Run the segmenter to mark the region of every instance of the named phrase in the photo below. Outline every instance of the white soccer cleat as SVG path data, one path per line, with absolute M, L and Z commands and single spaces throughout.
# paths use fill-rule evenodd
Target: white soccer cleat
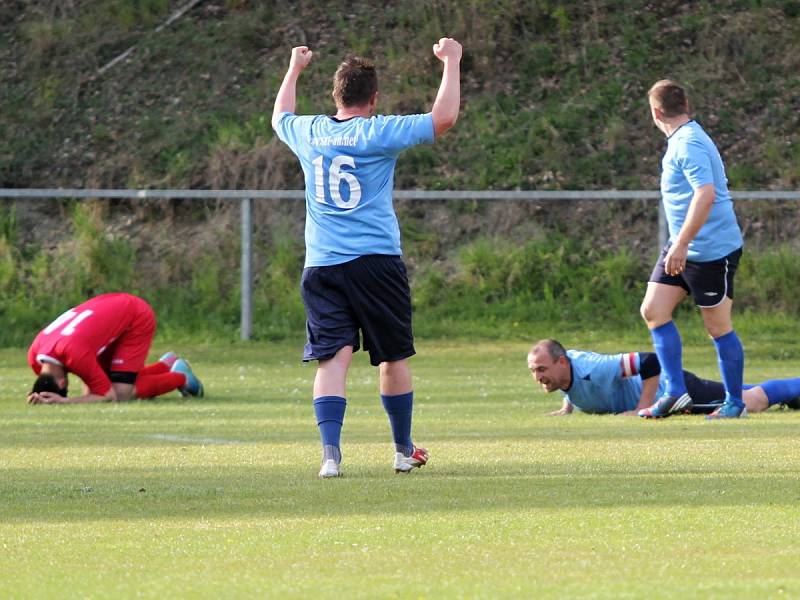
M 323 463 L 319 473 L 319 477 L 324 479 L 327 478 L 339 477 L 343 475 L 339 464 L 338 464 L 332 459 L 327 459 Z
M 395 452 L 394 467 L 396 473 L 408 473 L 415 468 L 419 468 L 423 466 L 428 462 L 429 454 L 425 448 L 415 447 L 413 453 L 407 457 L 399 452 Z

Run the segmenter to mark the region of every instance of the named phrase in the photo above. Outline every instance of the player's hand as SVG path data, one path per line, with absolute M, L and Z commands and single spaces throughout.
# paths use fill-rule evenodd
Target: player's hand
M 289 69 L 292 70 L 301 71 L 308 66 L 314 53 L 306 46 L 299 46 L 292 49 Z
M 32 404 L 55 404 L 62 403 L 64 399 L 61 395 L 51 392 L 46 392 L 41 392 L 28 394 L 28 402 Z
M 674 276 L 682 274 L 686 266 L 688 251 L 688 245 L 680 242 L 675 242 L 670 247 L 664 260 L 664 264 L 665 272 L 669 275 Z
M 570 414 L 571 414 L 572 410 L 565 408 L 562 407 L 561 409 L 554 411 L 550 412 L 549 415 L 552 416 L 566 416 Z
M 458 62 L 462 56 L 462 48 L 461 44 L 452 38 L 441 38 L 438 43 L 433 45 L 433 52 L 436 57 L 443 62 L 450 60 Z

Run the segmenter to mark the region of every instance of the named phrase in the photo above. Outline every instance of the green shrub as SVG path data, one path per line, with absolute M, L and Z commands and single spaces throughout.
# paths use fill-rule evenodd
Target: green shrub
M 638 311 L 651 265 L 649 259 L 622 249 L 596 247 L 592 240 L 551 233 L 516 243 L 504 238 L 481 237 L 455 249 L 447 261 L 436 255 L 421 225 L 413 248 L 422 253 L 408 257 L 415 268 L 411 278 L 417 333 L 428 336 L 525 336 L 544 325 L 556 332 L 575 330 L 616 332 L 630 328 L 644 328 Z M 161 257 L 163 276 L 148 278 L 131 244 L 109 233 L 104 220 L 104 203 L 78 203 L 66 212 L 71 215 L 75 235 L 49 251 L 27 248 L 22 251 L 8 242 L 17 236 L 13 213 L 0 213 L 0 346 L 27 344 L 42 325 L 69 305 L 77 304 L 93 294 L 109 291 L 127 291 L 140 294 L 154 305 L 162 334 L 172 338 L 239 339 L 240 301 L 239 241 L 236 232 L 219 232 L 214 246 L 195 248 L 190 259 L 178 248 L 172 256 Z M 303 334 L 304 313 L 298 287 L 303 264 L 303 243 L 286 223 L 278 223 L 270 226 L 269 237 L 258 242 L 255 253 L 253 337 L 275 339 Z M 800 269 L 794 248 L 786 246 L 771 250 L 746 253 L 736 280 L 736 318 L 750 327 L 770 329 L 777 318 L 792 321 L 800 315 Z M 701 342 L 705 337 L 699 315 L 691 302 L 684 302 L 676 313 L 686 342 Z M 480 210 L 466 205 L 462 210 Z
M 797 249 L 787 246 L 782 246 L 777 248 L 756 253 L 745 253 L 736 277 L 735 288 L 736 304 L 745 307 L 750 310 L 777 313 L 782 312 L 795 318 L 800 316 L 800 263 L 797 259 Z
M 516 244 L 498 239 L 482 238 L 462 248 L 457 257 L 457 271 L 448 277 L 429 264 L 414 280 L 414 297 L 418 315 L 424 329 L 428 320 L 457 322 L 488 321 L 497 324 L 498 331 L 505 331 L 515 323 L 544 321 L 559 322 L 589 322 L 601 313 L 606 324 L 619 324 L 638 319 L 638 309 L 647 268 L 626 252 L 597 251 L 589 244 L 555 234 L 542 239 Z
M 280 338 L 302 331 L 305 318 L 303 306 L 300 297 L 299 285 L 304 256 L 302 242 L 287 233 L 283 226 L 279 226 L 270 244 L 260 248 L 261 256 L 265 257 L 265 264 L 256 275 L 253 303 L 254 307 L 254 333 L 256 337 L 267 338 Z

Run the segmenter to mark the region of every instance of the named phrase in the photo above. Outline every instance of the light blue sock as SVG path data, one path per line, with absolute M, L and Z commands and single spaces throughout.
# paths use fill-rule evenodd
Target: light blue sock
M 389 418 L 395 444 L 396 452 L 400 452 L 409 457 L 413 452 L 413 445 L 411 435 L 411 431 L 413 407 L 413 391 L 404 394 L 394 395 L 385 395 L 381 394 L 381 399 L 386 412 Z
M 759 384 L 766 394 L 768 399 L 768 405 L 770 406 L 790 401 L 796 398 L 800 397 L 800 378 L 791 378 L 793 379 L 769 380 Z
M 742 398 L 744 359 L 744 353 L 742 345 L 734 330 L 714 340 L 718 357 L 718 362 L 723 382 L 726 389 L 726 402 L 730 402 L 738 406 L 744 406 Z
M 662 372 L 667 378 L 666 394 L 677 397 L 687 392 L 683 374 L 682 361 L 682 343 L 679 331 L 673 321 L 669 322 L 650 330 L 654 348 L 659 360 Z
M 341 462 L 340 438 L 346 407 L 346 398 L 335 396 L 322 396 L 314 399 L 314 407 L 323 447 L 323 460 L 333 459 L 337 464 Z

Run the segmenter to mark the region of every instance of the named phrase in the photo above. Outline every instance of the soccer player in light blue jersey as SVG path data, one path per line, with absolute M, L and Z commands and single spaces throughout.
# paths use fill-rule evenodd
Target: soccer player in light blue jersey
M 639 410 L 649 407 L 666 391 L 666 382 L 656 355 L 648 352 L 634 352 L 615 354 L 605 354 L 571 349 L 567 350 L 556 340 L 546 339 L 538 342 L 531 348 L 527 356 L 528 367 L 534 380 L 547 392 L 560 391 L 563 395 L 563 405 L 552 415 L 566 415 L 573 412 L 573 408 L 592 414 L 637 414 Z M 744 386 L 743 397 L 748 412 L 761 412 L 774 405 L 784 405 L 794 409 L 800 408 L 800 378 L 767 381 L 757 384 Z M 683 371 L 684 381 L 695 402 L 686 411 L 706 415 L 720 407 L 726 397 L 723 383 L 702 379 L 688 371 Z
M 362 337 L 372 365 L 379 367 L 381 399 L 390 421 L 395 445 L 394 472 L 407 473 L 428 463 L 428 451 L 412 443 L 413 386 L 408 360 L 415 353 L 412 334 L 410 289 L 402 257 L 399 228 L 392 201 L 394 168 L 400 152 L 417 144 L 431 143 L 455 124 L 459 113 L 461 44 L 450 38 L 442 38 L 433 47 L 433 53 L 443 64 L 442 80 L 430 113 L 404 116 L 375 115 L 378 98 L 377 76 L 374 65 L 366 59 L 352 56 L 341 63 L 334 76 L 333 87 L 336 115 L 295 115 L 297 79 L 312 59 L 312 51 L 304 46 L 293 48 L 289 68 L 280 87 L 273 110 L 272 125 L 278 136 L 298 157 L 305 176 L 306 200 L 306 258 L 300 287 L 307 317 L 307 338 L 303 361 L 319 361 L 313 389 L 314 406 L 323 448 L 320 478 L 341 476 L 340 436 L 346 407 L 346 380 L 353 353 L 359 349 Z
M 726 392 L 724 404 L 707 418 L 735 418 L 741 416 L 745 406 L 742 396 L 744 353 L 742 345 L 733 327 L 731 316 L 734 276 L 742 251 L 742 235 L 735 216 L 722 160 L 716 146 L 700 125 L 689 116 L 690 108 L 685 90 L 673 80 L 660 80 L 648 92 L 651 115 L 655 125 L 667 136 L 667 148 L 662 159 L 661 195 L 668 222 L 670 237 L 651 275 L 640 311 L 650 330 L 655 351 L 667 379 L 666 391 L 654 405 L 639 412 L 642 417 L 664 417 L 689 407 L 692 401 L 683 377 L 681 336 L 673 320 L 674 309 L 690 292 L 701 311 L 706 330 L 713 339 Z

